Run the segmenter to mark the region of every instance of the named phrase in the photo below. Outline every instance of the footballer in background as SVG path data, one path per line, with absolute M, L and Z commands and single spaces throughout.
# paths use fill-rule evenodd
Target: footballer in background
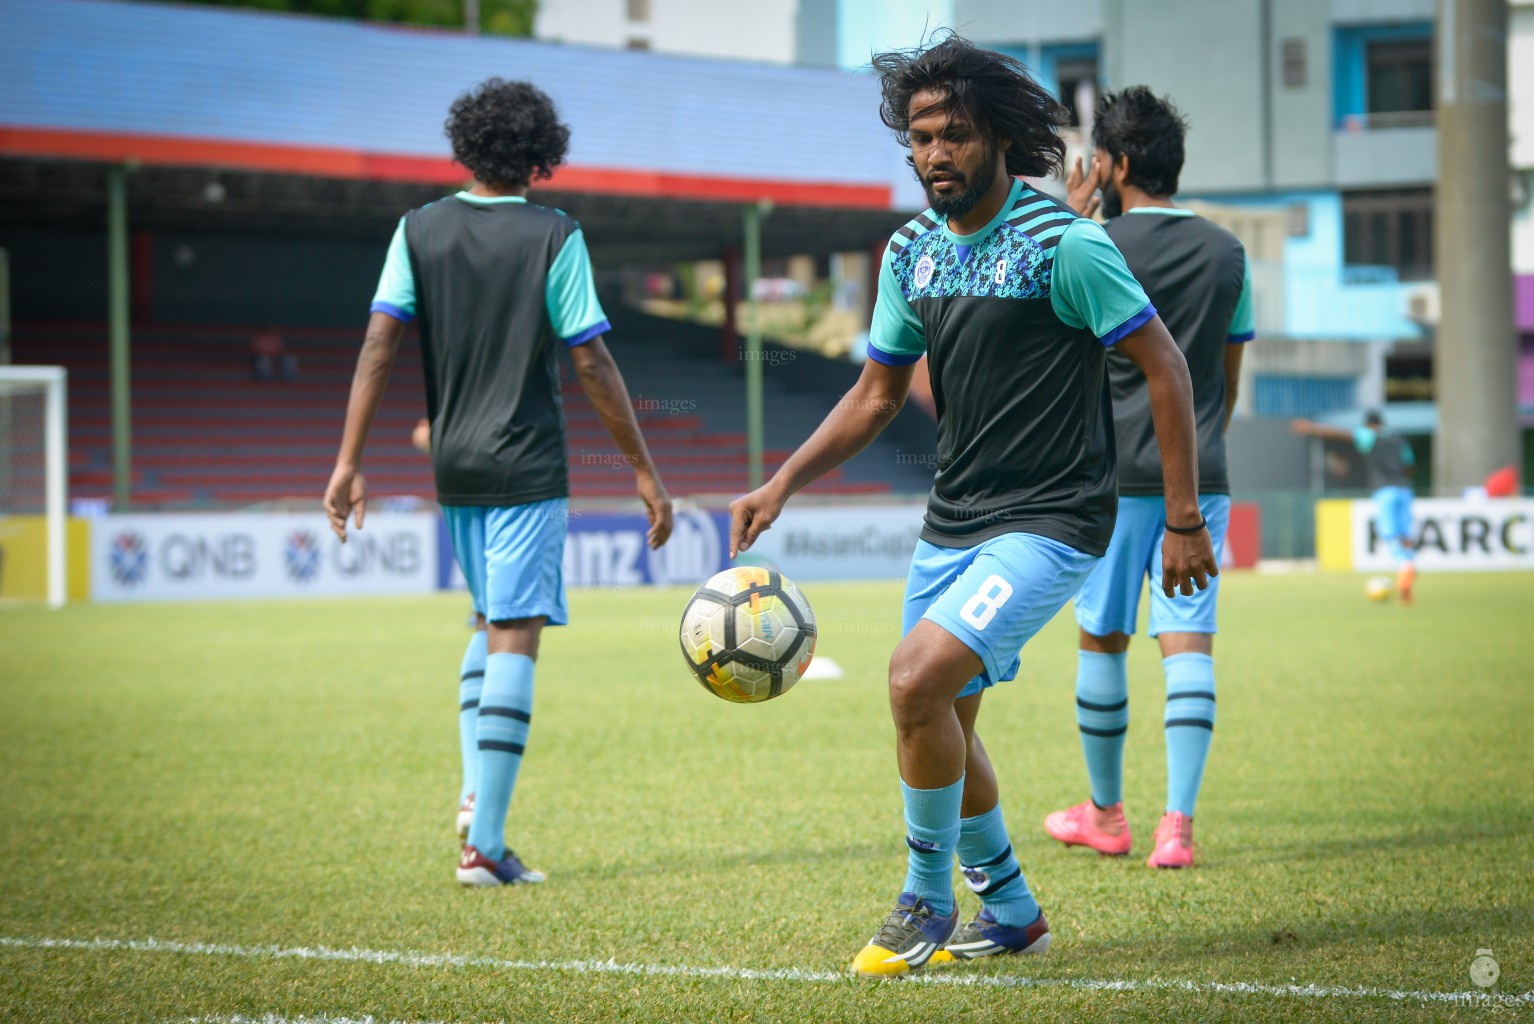
M 458 563 L 470 587 L 478 626 L 460 662 L 459 719 L 463 775 L 459 812 L 469 823 L 456 874 L 460 884 L 478 886 L 543 882 L 544 874 L 525 865 L 506 843 L 506 818 L 530 730 L 538 642 L 544 626 L 568 622 L 562 572 L 569 494 L 565 429 L 559 382 L 559 345 L 570 349 L 579 382 L 634 472 L 649 522 L 648 543 L 659 548 L 672 532 L 672 506 L 640 432 L 623 380 L 601 337 L 611 327 L 598 300 L 581 226 L 564 213 L 527 202 L 528 187 L 563 162 L 570 136 L 548 96 L 529 83 L 491 78 L 453 102 L 445 127 L 456 160 L 474 175 L 471 187 L 404 215 L 389 247 L 350 394 L 342 444 L 324 500 L 333 530 L 345 542 L 348 516 L 362 529 L 367 489 L 360 469 L 366 440 L 407 323 L 419 323 L 429 419 L 416 442 L 430 449 L 437 491 Z
M 1110 856 L 1128 854 L 1132 837 L 1123 806 L 1123 749 L 1129 720 L 1127 658 L 1144 580 L 1150 577 L 1148 634 L 1159 642 L 1166 688 L 1163 722 L 1167 764 L 1167 797 L 1147 863 L 1154 868 L 1185 868 L 1194 864 L 1193 820 L 1215 720 L 1214 634 L 1220 580 L 1189 596 L 1171 600 L 1162 580 L 1162 551 L 1169 538 L 1207 531 L 1216 552 L 1223 546 L 1231 509 L 1224 437 L 1234 408 L 1244 345 L 1254 337 L 1251 275 L 1243 246 L 1231 233 L 1175 203 L 1188 125 L 1172 104 L 1140 86 L 1101 96 L 1094 115 L 1092 169 L 1083 176 L 1079 159 L 1068 180 L 1071 207 L 1090 214 L 1100 188 L 1107 232 L 1160 314 L 1186 359 L 1192 383 L 1198 454 L 1198 508 L 1192 516 L 1169 509 L 1147 376 L 1118 350 L 1107 355 L 1117 453 L 1119 507 L 1111 543 L 1075 599 L 1079 638 L 1076 710 L 1091 798 L 1045 818 L 1047 834 L 1068 845 L 1083 845 Z

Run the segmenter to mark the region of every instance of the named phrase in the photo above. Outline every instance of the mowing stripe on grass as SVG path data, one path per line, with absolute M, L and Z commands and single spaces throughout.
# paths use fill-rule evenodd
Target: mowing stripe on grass
M 772 969 L 619 963 L 614 960 L 513 960 L 485 957 L 354 948 L 255 946 L 146 940 L 22 938 L 0 936 L 0 948 L 39 950 L 119 951 L 402 965 L 412 967 L 483 968 L 503 970 L 731 980 L 855 983 L 849 973 Z M 918 974 L 903 980 L 907 983 L 995 988 L 1053 987 L 1111 992 L 1161 991 L 1300 998 L 1372 998 L 1392 1001 L 1473 1006 L 1534 1006 L 1534 992 L 1495 994 L 1478 991 L 1446 992 L 1315 985 L 1273 985 L 1244 982 L 1208 982 L 1161 979 L 1123 980 L 967 975 L 942 971 L 932 974 Z

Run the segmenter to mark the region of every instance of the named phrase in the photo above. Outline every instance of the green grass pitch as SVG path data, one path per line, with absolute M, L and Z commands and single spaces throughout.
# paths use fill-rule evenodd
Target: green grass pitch
M 374 1019 L 381 1021 L 899 1021 L 1067 1019 L 1534 1020 L 1534 579 L 1527 575 L 1424 575 L 1416 608 L 1367 603 L 1361 576 L 1230 576 L 1225 579 L 1217 657 L 1220 713 L 1197 821 L 1202 861 L 1192 872 L 1152 872 L 1143 865 L 1164 792 L 1159 658 L 1143 637 L 1132 648 L 1126 803 L 1137 844 L 1129 859 L 1108 860 L 1046 840 L 1041 817 L 1086 793 L 1073 712 L 1074 624 L 1062 614 L 1025 650 L 1021 676 L 989 694 L 979 725 L 997 765 L 1014 844 L 1052 923 L 1055 946 L 1044 958 L 1001 958 L 925 972 L 931 982 L 858 982 L 842 972 L 888 911 L 902 877 L 905 850 L 883 674 L 898 631 L 899 583 L 808 584 L 822 629 L 819 651 L 847 669 L 844 680 L 805 682 L 772 704 L 736 707 L 705 694 L 684 669 L 674 632 L 684 590 L 572 591 L 573 627 L 545 633 L 531 741 L 511 815 L 513 845 L 550 876 L 545 886 L 470 892 L 455 885 L 456 691 L 466 608 L 462 596 L 244 604 L 96 606 L 0 612 L 0 1020 L 108 1021 Z M 1468 968 L 1478 949 L 1491 949 L 1502 970 L 1490 1003 L 1427 994 L 1476 992 Z

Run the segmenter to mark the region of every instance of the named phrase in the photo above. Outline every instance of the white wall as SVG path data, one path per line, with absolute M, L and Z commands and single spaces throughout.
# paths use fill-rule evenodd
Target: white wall
M 753 0 L 749 3 L 720 2 L 716 0 L 650 0 L 648 21 L 629 22 L 627 0 L 540 0 L 534 35 L 541 40 L 622 48 L 632 39 L 644 40 L 657 52 L 787 64 L 795 61 L 797 0 Z

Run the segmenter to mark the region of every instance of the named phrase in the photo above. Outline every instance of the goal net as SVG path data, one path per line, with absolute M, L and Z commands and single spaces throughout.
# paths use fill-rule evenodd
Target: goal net
M 61 367 L 0 365 L 0 601 L 45 601 L 54 608 L 66 602 L 66 513 L 67 487 L 65 370 Z

